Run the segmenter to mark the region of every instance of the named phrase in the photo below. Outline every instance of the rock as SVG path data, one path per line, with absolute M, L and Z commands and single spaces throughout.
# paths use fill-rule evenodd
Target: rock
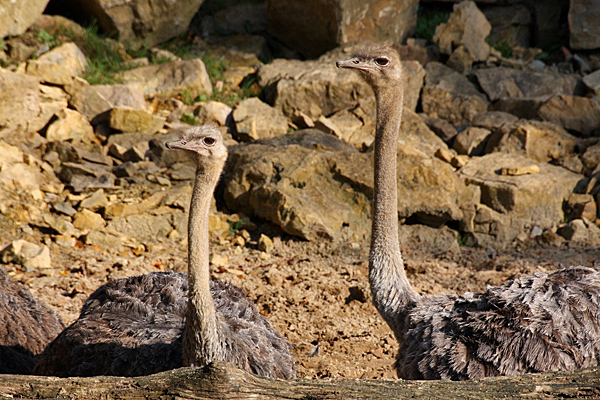
M 235 124 L 238 138 L 242 141 L 249 141 L 281 135 L 289 132 L 288 120 L 280 111 L 263 102 L 255 96 L 241 101 L 233 112 L 233 120 Z
M 539 119 L 539 108 L 547 101 L 542 98 L 529 99 L 527 98 L 502 98 L 493 103 L 490 108 L 497 112 L 501 112 L 510 114 L 518 118 L 529 119 Z
M 72 81 L 63 86 L 64 90 L 69 96 L 69 104 L 86 117 L 93 124 L 97 125 L 107 119 L 107 112 L 113 107 L 108 100 L 97 90 L 95 86 L 90 85 L 87 81 L 76 76 Z
M 139 142 L 124 153 L 122 159 L 124 161 L 129 161 L 134 163 L 142 161 L 146 159 L 146 154 L 149 149 L 149 145 L 148 142 Z
M 28 61 L 26 69 L 27 74 L 38 76 L 44 82 L 52 84 L 61 85 L 69 84 L 78 75 L 83 73 L 88 68 L 88 62 L 82 51 L 72 42 L 68 42 L 56 47 L 37 58 L 38 59 Z
M 520 120 L 511 125 L 506 125 L 492 134 L 489 139 L 486 148 L 486 153 L 495 152 L 501 152 L 520 153 L 526 155 L 535 161 L 546 162 L 562 159 L 566 154 L 571 153 L 575 150 L 576 141 L 574 137 L 566 132 L 561 128 L 551 123 L 528 120 Z
M 526 165 L 517 167 L 502 167 L 499 171 L 499 175 L 510 176 L 519 176 L 539 173 L 540 169 L 535 163 L 530 165 Z
M 334 114 L 328 118 L 322 116 L 314 123 L 304 124 L 313 127 L 325 132 L 333 134 L 340 139 L 345 141 L 355 146 L 360 149 L 365 149 L 373 144 L 374 138 L 373 126 L 369 127 L 365 126 L 364 121 L 359 118 L 355 113 L 348 110 L 343 110 Z
M 446 227 L 434 228 L 424 225 L 399 225 L 399 243 L 402 248 L 426 248 L 438 254 L 442 254 L 450 252 L 460 252 L 460 248 L 457 239 L 457 233 Z
M 3 249 L 0 255 L 2 263 L 13 263 L 21 265 L 28 268 L 51 268 L 51 262 L 50 251 L 48 247 L 44 245 L 38 245 L 22 240 L 16 240 Z
M 258 241 L 258 248 L 259 250 L 264 252 L 269 253 L 273 250 L 274 246 L 272 239 L 264 234 L 261 233 L 261 234 Z
M 62 142 L 52 142 L 48 143 L 48 152 L 52 151 L 57 153 L 60 161 L 63 162 L 79 163 L 83 161 L 80 151 L 74 146 L 68 142 L 64 141 Z
M 597 96 L 600 95 L 600 69 L 589 74 L 584 76 L 582 79 L 582 81 L 585 85 L 593 94 Z
M 597 212 L 597 206 L 592 195 L 588 194 L 582 194 L 572 193 L 569 197 L 566 205 L 567 213 L 567 218 L 571 220 L 585 218 L 592 221 L 596 220 Z
M 202 4 L 203 0 L 182 1 L 174 0 L 148 0 L 144 1 L 138 0 L 124 2 L 116 2 L 109 0 L 92 0 L 79 4 L 81 7 L 78 12 L 89 19 L 93 18 L 97 20 L 103 31 L 114 34 L 122 43 L 127 43 L 134 49 L 142 47 L 151 48 L 186 32 L 192 19 Z
M 440 118 L 432 117 L 423 113 L 419 115 L 430 129 L 447 144 L 453 140 L 457 134 L 457 132 L 454 126 L 445 120 Z
M 589 170 L 595 170 L 600 163 L 600 144 L 596 144 L 587 148 L 583 154 L 581 155 L 581 159 L 583 163 L 585 168 Z
M 600 245 L 600 228 L 589 220 L 583 219 L 576 219 L 568 222 L 564 227 L 559 230 L 559 234 L 570 241 L 595 247 Z
M 124 132 L 136 132 L 146 134 L 152 134 L 157 132 L 164 126 L 165 118 L 154 115 L 144 110 L 135 109 L 126 107 L 114 107 L 110 112 L 110 124 L 111 128 Z
M 114 203 L 107 206 L 103 214 L 105 218 L 110 219 L 132 215 L 142 214 L 159 206 L 167 194 L 164 192 L 158 192 L 137 203 Z
M 569 131 L 574 131 L 586 137 L 600 132 L 600 107 L 596 99 L 565 95 L 557 95 L 541 106 L 538 113 L 543 120 L 550 121 Z
M 204 16 L 201 22 L 201 27 L 202 31 L 205 36 L 211 36 L 218 32 L 232 32 L 238 34 L 253 34 L 267 31 L 267 2 L 260 3 L 246 3 L 236 4 L 226 8 L 217 11 L 212 15 Z
M 97 211 L 108 206 L 109 202 L 107 197 L 103 189 L 98 189 L 91 195 L 82 200 L 79 205 L 79 209 L 87 209 L 91 211 Z
M 487 111 L 488 102 L 484 95 L 478 91 L 474 84 L 470 82 L 467 78 L 438 62 L 430 62 L 426 67 L 425 85 L 422 92 L 421 100 L 424 113 L 433 117 L 444 119 L 456 126 L 461 125 L 469 125 L 474 117 L 478 114 Z
M 0 39 L 9 36 L 17 36 L 23 34 L 35 21 L 38 17 L 42 15 L 45 8 L 49 1 L 50 0 L 33 0 L 25 2 L 18 2 L 10 0 L 0 0 Z
M 420 94 L 424 84 L 424 80 L 426 72 L 421 63 L 417 61 L 409 61 L 402 61 L 403 72 L 406 76 L 404 98 L 404 109 L 415 111 L 419 102 Z
M 75 215 L 77 212 L 69 203 L 62 201 L 61 201 L 54 204 L 52 204 L 52 209 L 57 212 L 59 212 L 66 215 L 71 217 Z
M 495 68 L 479 69 L 474 73 L 479 84 L 491 101 L 508 98 L 538 99 L 543 101 L 547 100 L 556 95 L 562 94 L 573 95 L 577 84 L 577 78 L 571 75 L 559 74 L 554 72 L 544 71 L 544 72 L 528 70 L 524 70 L 502 67 L 493 67 Z
M 518 4 L 516 5 L 506 5 L 494 6 L 482 8 L 482 10 L 492 27 L 491 32 L 487 39 L 488 43 L 495 45 L 502 45 L 514 48 L 517 46 L 524 48 L 530 47 L 531 29 L 532 20 L 530 12 L 526 6 Z
M 73 224 L 68 220 L 62 217 L 56 216 L 49 214 L 44 214 L 42 217 L 43 222 L 47 224 L 48 226 L 59 234 L 65 236 L 74 237 L 78 237 L 80 234 L 79 230 L 75 228 Z
M 344 238 L 360 238 L 368 235 L 370 222 L 368 218 L 373 188 L 372 177 L 372 153 L 360 153 L 353 147 L 332 136 L 313 130 L 305 130 L 254 143 L 235 146 L 232 150 L 224 177 L 225 189 L 224 198 L 230 209 L 270 221 L 281 227 L 285 232 L 310 240 L 325 238 L 336 240 Z M 438 227 L 448 221 L 461 219 L 461 212 L 457 205 L 457 196 L 463 189 L 463 185 L 453 172 L 453 168 L 441 161 L 424 156 L 420 151 L 406 145 L 399 146 L 398 183 L 402 196 L 398 199 L 399 215 L 412 221 Z
M 194 115 L 197 117 L 200 124 L 216 124 L 220 126 L 226 126 L 232 112 L 232 108 L 223 103 L 216 101 L 208 101 L 206 102 L 202 102 L 194 106 Z
M 377 41 L 388 40 L 399 43 L 412 34 L 416 26 L 416 15 L 419 1 L 413 0 L 392 1 L 394 0 L 358 1 L 339 0 L 333 1 L 316 0 L 309 3 L 300 3 L 292 0 L 268 1 L 268 32 L 280 40 L 287 46 L 299 52 L 307 58 L 314 58 L 342 44 L 358 40 L 366 40 Z
M 480 156 L 484 154 L 487 141 L 491 133 L 491 131 L 485 128 L 473 127 L 469 127 L 456 135 L 452 147 L 460 154 L 465 154 L 471 156 Z
M 93 128 L 87 118 L 78 112 L 67 108 L 65 108 L 56 113 L 57 120 L 50 124 L 46 132 L 46 137 L 48 141 L 63 141 L 73 139 L 87 143 L 93 143 L 96 139 Z
M 439 24 L 436 28 L 433 40 L 438 46 L 441 52 L 450 56 L 447 64 L 458 71 L 465 72 L 470 72 L 472 63 L 478 61 L 485 61 L 488 57 L 490 53 L 490 45 L 485 41 L 491 30 L 491 26 L 484 15 L 477 7 L 474 1 L 464 1 L 453 6 L 453 10 L 447 22 Z
M 96 247 L 113 251 L 118 251 L 121 247 L 123 243 L 123 237 L 117 232 L 109 230 L 102 229 L 100 230 L 92 230 L 85 235 L 84 241 L 86 245 Z
M 28 132 L 36 132 L 41 130 L 57 112 L 67 107 L 67 95 L 59 88 L 41 85 L 38 77 L 23 74 L 7 72 L 2 72 L 0 75 L 0 93 L 11 93 L 11 96 L 0 96 L 0 126 L 16 127 L 21 126 Z
M 493 153 L 480 157 L 472 158 L 459 172 L 460 176 L 464 178 L 466 185 L 478 185 L 481 190 L 481 203 L 493 211 L 489 217 L 495 220 L 497 234 L 487 232 L 491 236 L 490 240 L 497 239 L 500 246 L 505 246 L 520 233 L 528 231 L 534 226 L 544 229 L 554 228 L 564 219 L 563 204 L 583 177 L 565 169 L 545 163 L 537 163 L 540 173 L 515 176 L 498 175 L 498 171 L 504 168 L 518 168 L 532 165 L 531 159 L 518 155 L 499 153 Z
M 440 148 L 444 149 L 448 148 L 444 141 L 439 138 L 423 121 L 423 119 L 413 112 L 409 110 L 404 110 L 398 140 L 398 148 L 400 152 L 404 149 L 412 148 L 417 150 L 428 157 L 434 154 Z M 373 133 L 371 133 L 372 137 L 374 139 Z
M 162 237 L 166 238 L 173 229 L 177 229 L 172 225 L 172 216 L 168 214 L 157 215 L 143 214 L 137 214 L 111 219 L 107 224 L 106 229 L 121 232 L 131 238 L 143 243 L 156 241 L 157 238 Z M 185 229 L 181 230 L 177 231 L 185 231 Z
M 473 118 L 472 122 L 473 126 L 487 129 L 493 132 L 503 128 L 503 127 L 513 125 L 518 119 L 518 117 L 508 113 L 500 111 L 489 111 L 478 114 Z
M 98 85 L 93 85 L 92 88 L 108 101 L 111 107 L 125 107 L 140 110 L 147 110 L 147 105 L 144 96 L 144 89 L 142 84 L 138 83 L 134 83 L 130 84 Z
M 213 90 L 205 65 L 200 59 L 191 59 L 156 65 L 151 65 L 130 70 L 118 74 L 118 78 L 122 79 L 125 84 L 137 83 L 141 85 L 144 91 L 144 97 L 150 97 L 156 96 L 163 97 L 176 97 L 181 94 L 185 93 L 194 99 L 201 95 L 212 96 Z
M 24 155 L 22 151 L 17 147 L 4 142 L 4 141 L 0 140 L 0 171 L 2 166 L 14 163 L 22 163 L 24 160 Z
M 597 2 L 586 0 L 571 0 L 569 3 L 569 12 L 568 16 L 569 26 L 569 42 L 572 49 L 582 49 L 587 50 L 600 48 L 600 27 L 597 22 L 600 18 L 600 6 Z
M 103 218 L 98 214 L 94 212 L 87 209 L 83 209 L 74 216 L 73 222 L 73 226 L 78 229 L 83 230 L 91 230 L 103 228 L 106 224 Z

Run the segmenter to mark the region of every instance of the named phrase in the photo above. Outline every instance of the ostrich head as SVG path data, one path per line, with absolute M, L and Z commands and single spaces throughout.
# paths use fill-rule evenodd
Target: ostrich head
M 384 88 L 392 86 L 394 87 L 403 83 L 403 78 L 402 67 L 399 53 L 396 47 L 392 44 L 368 44 L 353 50 L 353 58 L 336 62 L 337 68 L 345 68 L 357 70 L 362 77 L 374 88 Z
M 209 165 L 214 165 L 223 166 L 227 157 L 227 150 L 221 133 L 216 127 L 210 126 L 196 126 L 182 130 L 180 134 L 180 139 L 174 141 L 166 142 L 165 145 L 168 149 L 178 149 L 190 152 L 193 159 L 196 164 L 197 168 L 204 168 Z

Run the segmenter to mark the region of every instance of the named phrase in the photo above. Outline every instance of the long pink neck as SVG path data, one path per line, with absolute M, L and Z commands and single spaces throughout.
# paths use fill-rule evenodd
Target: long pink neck
M 212 196 L 220 175 L 220 170 L 214 172 L 211 167 L 206 170 L 198 168 L 196 175 L 189 212 L 188 233 L 188 305 L 183 343 L 183 364 L 187 366 L 202 366 L 218 358 L 222 349 L 218 327 L 216 311 L 210 288 L 209 251 L 209 213 Z
M 377 118 L 374 156 L 375 168 L 371 247 L 370 254 L 369 275 L 370 283 L 376 307 L 398 337 L 402 333 L 406 313 L 420 298 L 407 279 L 398 241 L 398 210 L 397 173 L 396 175 L 398 136 L 401 122 L 403 102 L 402 87 L 387 87 L 379 90 L 375 90 L 377 103 Z

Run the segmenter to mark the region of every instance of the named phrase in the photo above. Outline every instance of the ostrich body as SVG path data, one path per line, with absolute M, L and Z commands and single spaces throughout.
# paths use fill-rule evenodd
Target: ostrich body
M 570 370 L 598 365 L 600 358 L 600 273 L 594 269 L 580 266 L 563 269 L 550 274 L 538 272 L 533 275 L 520 277 L 503 286 L 489 288 L 480 294 L 421 296 L 412 287 L 406 275 L 398 241 L 398 224 L 396 171 L 398 136 L 402 114 L 403 80 L 400 57 L 396 49 L 389 45 L 369 45 L 355 52 L 354 57 L 337 63 L 337 67 L 355 69 L 375 91 L 377 109 L 376 133 L 374 150 L 375 168 L 371 246 L 369 260 L 369 279 L 375 305 L 394 333 L 399 345 L 396 367 L 398 376 L 405 379 L 444 379 L 461 380 L 500 375 L 513 375 L 532 372 Z
M 28 289 L 8 276 L 2 267 L 0 269 L 0 374 L 30 374 L 34 368 L 36 356 L 64 329 L 64 325 L 56 313 L 32 296 Z
M 111 281 L 97 289 L 87 300 L 82 309 L 80 317 L 57 338 L 42 354 L 34 372 L 41 375 L 74 376 L 116 375 L 121 376 L 133 376 L 146 375 L 183 366 L 203 366 L 215 360 L 231 362 L 248 371 L 263 376 L 287 379 L 294 378 L 296 374 L 293 360 L 289 352 L 291 344 L 276 331 L 241 290 L 229 283 L 210 280 L 208 219 L 210 202 L 227 157 L 227 150 L 219 131 L 211 127 L 195 127 L 187 129 L 182 139 L 165 144 L 168 148 L 187 150 L 192 155 L 197 167 L 190 208 L 188 228 L 188 275 L 174 272 L 154 273 Z

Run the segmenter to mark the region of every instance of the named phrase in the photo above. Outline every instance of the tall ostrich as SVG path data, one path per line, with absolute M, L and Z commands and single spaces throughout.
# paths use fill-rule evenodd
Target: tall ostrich
M 399 53 L 393 45 L 370 44 L 355 52 L 353 58 L 337 62 L 337 67 L 356 70 L 374 90 L 377 108 L 376 132 L 374 153 L 375 161 L 371 248 L 369 260 L 369 279 L 375 305 L 394 333 L 399 344 L 396 368 L 399 377 L 407 379 L 444 379 L 461 380 L 491 376 L 547 371 L 570 370 L 598 365 L 600 358 L 600 273 L 594 269 L 580 266 L 566 268 L 550 274 L 540 273 L 521 277 L 503 286 L 489 288 L 482 294 L 420 296 L 407 279 L 398 241 L 398 222 L 396 173 L 398 136 L 402 114 L 404 81 Z
M 28 289 L 8 276 L 2 267 L 0 269 L 0 374 L 30 374 L 34 368 L 36 356 L 42 352 L 46 345 L 52 341 L 65 327 L 57 314 L 32 296 Z
M 217 128 L 204 126 L 188 128 L 181 139 L 166 143 L 167 148 L 185 150 L 192 156 L 197 168 L 190 208 L 188 231 L 188 276 L 176 272 L 154 273 L 112 281 L 100 287 L 88 298 L 77 321 L 65 330 L 42 354 L 34 372 L 41 375 L 74 376 L 114 375 L 125 376 L 146 375 L 182 366 L 203 366 L 215 360 L 231 362 L 248 371 L 263 376 L 287 379 L 296 377 L 294 362 L 289 352 L 291 344 L 276 331 L 241 290 L 229 283 L 210 280 L 209 265 L 209 205 L 227 156 L 227 149 Z

